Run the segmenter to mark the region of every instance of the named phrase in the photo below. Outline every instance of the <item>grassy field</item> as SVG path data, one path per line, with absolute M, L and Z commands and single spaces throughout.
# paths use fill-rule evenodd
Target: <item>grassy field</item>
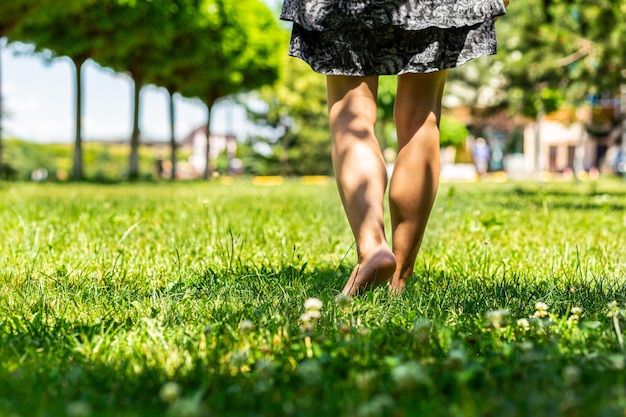
M 442 185 L 417 264 L 415 278 L 401 296 L 391 296 L 383 287 L 356 299 L 337 297 L 355 260 L 355 249 L 333 184 L 310 185 L 295 181 L 276 187 L 259 187 L 245 181 L 177 184 L 100 185 L 0 183 L 0 416 L 189 416 L 331 416 L 336 417 L 407 416 L 624 416 L 626 412 L 626 358 L 622 331 L 626 325 L 626 183 L 607 179 L 597 183 L 494 183 Z

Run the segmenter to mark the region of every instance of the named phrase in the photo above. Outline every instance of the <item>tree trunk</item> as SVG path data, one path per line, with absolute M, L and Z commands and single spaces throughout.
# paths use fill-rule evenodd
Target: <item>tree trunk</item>
M 212 108 L 216 100 L 211 98 L 206 101 L 207 111 L 206 137 L 206 144 L 205 161 L 206 159 L 205 169 L 203 175 L 203 179 L 207 180 L 211 178 L 212 169 L 210 165 L 210 143 L 211 131 L 210 127 L 211 121 Z
M 76 73 L 75 96 L 75 135 L 73 159 L 73 167 L 72 176 L 73 180 L 79 181 L 84 179 L 82 144 L 82 70 L 85 59 L 77 59 L 72 61 L 74 62 Z
M 133 95 L 133 101 L 134 105 L 133 114 L 133 127 L 130 145 L 131 148 L 129 164 L 129 179 L 134 180 L 139 179 L 139 154 L 140 136 L 139 121 L 140 99 L 140 94 L 142 86 L 143 85 L 140 79 L 133 77 L 133 84 L 134 88 Z
M 3 133 L 2 126 L 3 106 L 2 83 L 2 65 L 1 58 L 3 46 L 3 41 L 0 37 L 0 178 L 2 178 L 4 174 L 3 153 Z
M 171 180 L 176 180 L 176 154 L 177 148 L 175 132 L 175 113 L 174 94 L 174 90 L 168 90 L 169 96 L 169 105 L 170 127 L 170 137 L 171 159 Z

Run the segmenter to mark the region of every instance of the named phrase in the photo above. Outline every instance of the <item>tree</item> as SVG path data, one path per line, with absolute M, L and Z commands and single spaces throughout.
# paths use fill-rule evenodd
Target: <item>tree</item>
M 0 2 L 0 58 L 2 53 L 3 45 L 3 38 L 11 35 L 11 33 L 29 13 L 33 6 L 31 1 L 25 0 L 11 0 L 11 1 Z M 4 170 L 3 145 L 3 130 L 2 120 L 4 112 L 3 105 L 2 82 L 2 63 L 0 59 L 0 175 L 1 176 Z
M 272 83 L 277 79 L 279 74 L 281 47 L 284 37 L 275 17 L 265 4 L 257 0 L 202 0 L 198 23 L 196 49 L 193 55 L 197 64 L 190 73 L 189 81 L 181 91 L 185 96 L 198 97 L 207 105 L 207 135 L 205 179 L 209 178 L 211 168 L 209 164 L 209 145 L 211 114 L 213 105 L 221 98 Z
M 131 77 L 133 84 L 133 108 L 128 177 L 133 180 L 139 177 L 140 113 L 142 87 L 154 77 L 160 67 L 168 61 L 167 51 L 171 51 L 172 40 L 176 34 L 177 28 L 172 14 L 180 9 L 182 1 L 170 0 L 107 0 L 108 16 L 114 30 L 109 33 L 109 42 L 111 46 L 107 48 L 101 48 L 94 52 L 94 56 L 98 62 L 119 72 L 127 72 Z
M 170 16 L 168 23 L 172 29 L 172 35 L 168 37 L 168 42 L 163 51 L 164 62 L 149 73 L 147 81 L 165 88 L 168 93 L 168 110 L 170 122 L 170 143 L 171 179 L 176 179 L 177 161 L 176 156 L 177 146 L 175 133 L 176 128 L 174 95 L 189 82 L 190 76 L 197 64 L 194 58 L 194 45 L 198 41 L 195 30 L 198 11 L 198 6 L 196 0 L 180 0 L 175 3 L 175 7 L 169 7 Z
M 53 57 L 66 56 L 72 61 L 75 69 L 75 131 L 72 178 L 79 181 L 84 178 L 82 143 L 83 77 L 82 71 L 84 63 L 97 51 L 110 46 L 108 42 L 108 34 L 111 30 L 107 6 L 93 0 L 72 0 L 58 4 L 52 0 L 43 0 L 31 9 L 29 19 L 24 21 L 14 35 L 16 39 L 33 44 L 36 51 L 47 53 Z
M 287 50 L 282 54 L 284 62 L 280 78 L 275 84 L 260 89 L 254 97 L 248 99 L 248 111 L 252 119 L 262 127 L 269 127 L 272 132 L 264 137 L 258 136 L 254 139 L 271 145 L 273 152 L 270 161 L 278 165 L 274 172 L 282 175 L 327 174 L 332 173 L 331 156 L 331 144 L 328 126 L 326 89 L 324 76 L 313 72 L 309 66 L 301 60 L 287 56 Z M 265 104 L 262 108 L 254 104 L 258 99 Z
M 503 73 L 508 81 L 509 101 L 528 116 L 534 116 L 541 110 L 549 111 L 566 102 L 576 105 L 586 99 L 587 94 L 605 91 L 617 91 L 625 78 L 621 70 L 626 63 L 626 53 L 623 47 L 623 39 L 626 34 L 626 23 L 622 17 L 626 7 L 626 0 L 600 0 L 593 2 L 578 0 L 529 0 L 525 2 L 512 2 L 509 8 L 509 15 L 498 21 L 497 25 L 501 40 L 498 60 L 504 64 Z

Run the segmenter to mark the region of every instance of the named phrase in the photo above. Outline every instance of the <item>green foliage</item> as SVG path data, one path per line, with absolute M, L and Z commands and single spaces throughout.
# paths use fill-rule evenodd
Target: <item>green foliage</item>
M 394 109 L 397 85 L 397 77 L 393 76 L 385 76 L 379 77 L 378 96 L 378 113 L 377 136 L 383 149 L 389 147 L 393 146 L 392 136 L 395 131 L 394 118 Z
M 0 184 L 0 376 L 0 415 L 136 416 L 418 416 L 621 416 L 626 406 L 623 333 L 626 312 L 623 261 L 625 217 L 623 183 L 545 184 L 528 183 L 444 185 L 437 200 L 413 279 L 403 296 L 391 296 L 384 287 L 355 299 L 336 297 L 356 258 L 350 233 L 334 186 L 311 186 L 292 181 L 274 189 L 237 181 L 229 185 L 214 183 L 101 186 L 85 184 Z
M 624 81 L 620 69 L 624 67 L 626 56 L 620 40 L 626 35 L 626 24 L 623 17 L 626 6 L 625 0 L 603 0 L 599 2 L 587 2 L 580 0 L 531 0 L 524 2 L 511 2 L 507 15 L 497 22 L 500 44 L 499 60 L 504 64 L 504 74 L 508 82 L 513 104 L 518 109 L 523 109 L 525 115 L 534 116 L 541 110 L 550 111 L 557 102 L 552 100 L 556 95 L 560 96 L 560 104 L 565 97 L 569 104 L 575 106 L 581 103 L 588 94 L 606 91 L 615 92 Z M 548 99 L 544 96 L 547 89 Z
M 78 76 L 83 62 L 90 58 L 102 65 L 131 75 L 135 83 L 135 93 L 129 174 L 131 178 L 139 175 L 139 138 L 140 90 L 145 83 L 154 82 L 167 88 L 170 93 L 180 91 L 190 96 L 199 96 L 211 108 L 214 102 L 223 97 L 273 82 L 277 78 L 281 39 L 277 21 L 265 4 L 258 0 L 236 1 L 208 0 L 204 1 L 188 0 L 73 0 L 57 4 L 51 0 L 43 0 L 35 5 L 29 3 L 29 14 L 19 26 L 12 20 L 0 20 L 1 36 L 11 23 L 12 39 L 32 43 L 39 52 L 43 51 L 50 56 L 69 56 L 75 63 Z M 78 179 L 82 176 L 81 149 L 80 77 L 77 77 L 77 102 L 76 115 L 77 125 L 75 165 Z M 0 13 L 22 7 L 22 2 L 17 0 L 9 6 L 0 6 Z
M 218 99 L 243 91 L 257 88 L 275 81 L 278 75 L 282 41 L 284 37 L 272 12 L 259 0 L 245 0 L 233 2 L 222 0 L 204 0 L 200 5 L 196 36 L 196 46 L 194 54 L 197 64 L 189 82 L 182 91 L 185 95 L 198 97 L 211 107 Z
M 328 126 L 327 105 L 325 77 L 312 71 L 308 65 L 299 59 L 288 57 L 285 50 L 282 58 L 286 61 L 283 65 L 284 70 L 278 82 L 271 86 L 264 87 L 256 94 L 245 99 L 253 102 L 254 106 L 249 106 L 249 116 L 258 123 L 272 128 L 279 136 L 278 138 L 257 136 L 252 140 L 270 144 L 274 152 L 269 158 L 265 158 L 266 174 L 299 175 L 323 175 L 332 173 L 331 156 L 331 144 Z M 259 110 L 254 102 L 257 98 L 262 101 L 266 107 Z
M 19 26 L 24 19 L 28 18 L 34 6 L 33 2 L 29 0 L 14 0 L 0 3 L 0 38 L 11 35 L 15 28 Z
M 5 140 L 6 164 L 10 172 L 10 179 L 29 180 L 33 171 L 43 168 L 48 172 L 48 180 L 52 181 L 69 179 L 69 174 L 72 168 L 72 146 L 68 144 L 39 144 L 18 140 Z M 113 182 L 127 179 L 127 168 L 128 150 L 126 145 L 85 142 L 84 147 L 84 159 L 86 164 L 85 179 L 90 181 Z M 141 170 L 146 174 L 146 178 L 152 178 L 154 170 L 154 162 L 157 156 L 155 149 L 145 147 L 140 159 Z
M 465 124 L 456 120 L 456 119 L 446 116 L 442 116 L 440 124 L 440 145 L 442 148 L 449 147 L 458 147 L 465 144 L 469 134 L 469 132 Z

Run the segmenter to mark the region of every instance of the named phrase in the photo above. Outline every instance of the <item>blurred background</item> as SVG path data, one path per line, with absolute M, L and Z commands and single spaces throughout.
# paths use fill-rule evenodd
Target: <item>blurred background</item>
M 289 25 L 279 20 L 280 0 L 111 0 L 14 0 L 0 3 L 0 179 L 13 180 L 56 181 L 81 180 L 113 182 L 131 179 L 154 180 L 187 180 L 246 175 L 332 175 L 326 113 L 325 80 L 301 61 L 288 57 Z M 442 122 L 442 179 L 468 181 L 519 178 L 577 180 L 625 174 L 626 54 L 621 44 L 626 34 L 626 0 L 599 0 L 593 3 L 574 0 L 532 0 L 512 2 L 507 15 L 498 20 L 499 54 L 476 60 L 450 72 L 444 99 L 445 112 Z M 395 77 L 380 78 L 378 139 L 392 170 L 396 145 L 392 114 L 395 91 Z

